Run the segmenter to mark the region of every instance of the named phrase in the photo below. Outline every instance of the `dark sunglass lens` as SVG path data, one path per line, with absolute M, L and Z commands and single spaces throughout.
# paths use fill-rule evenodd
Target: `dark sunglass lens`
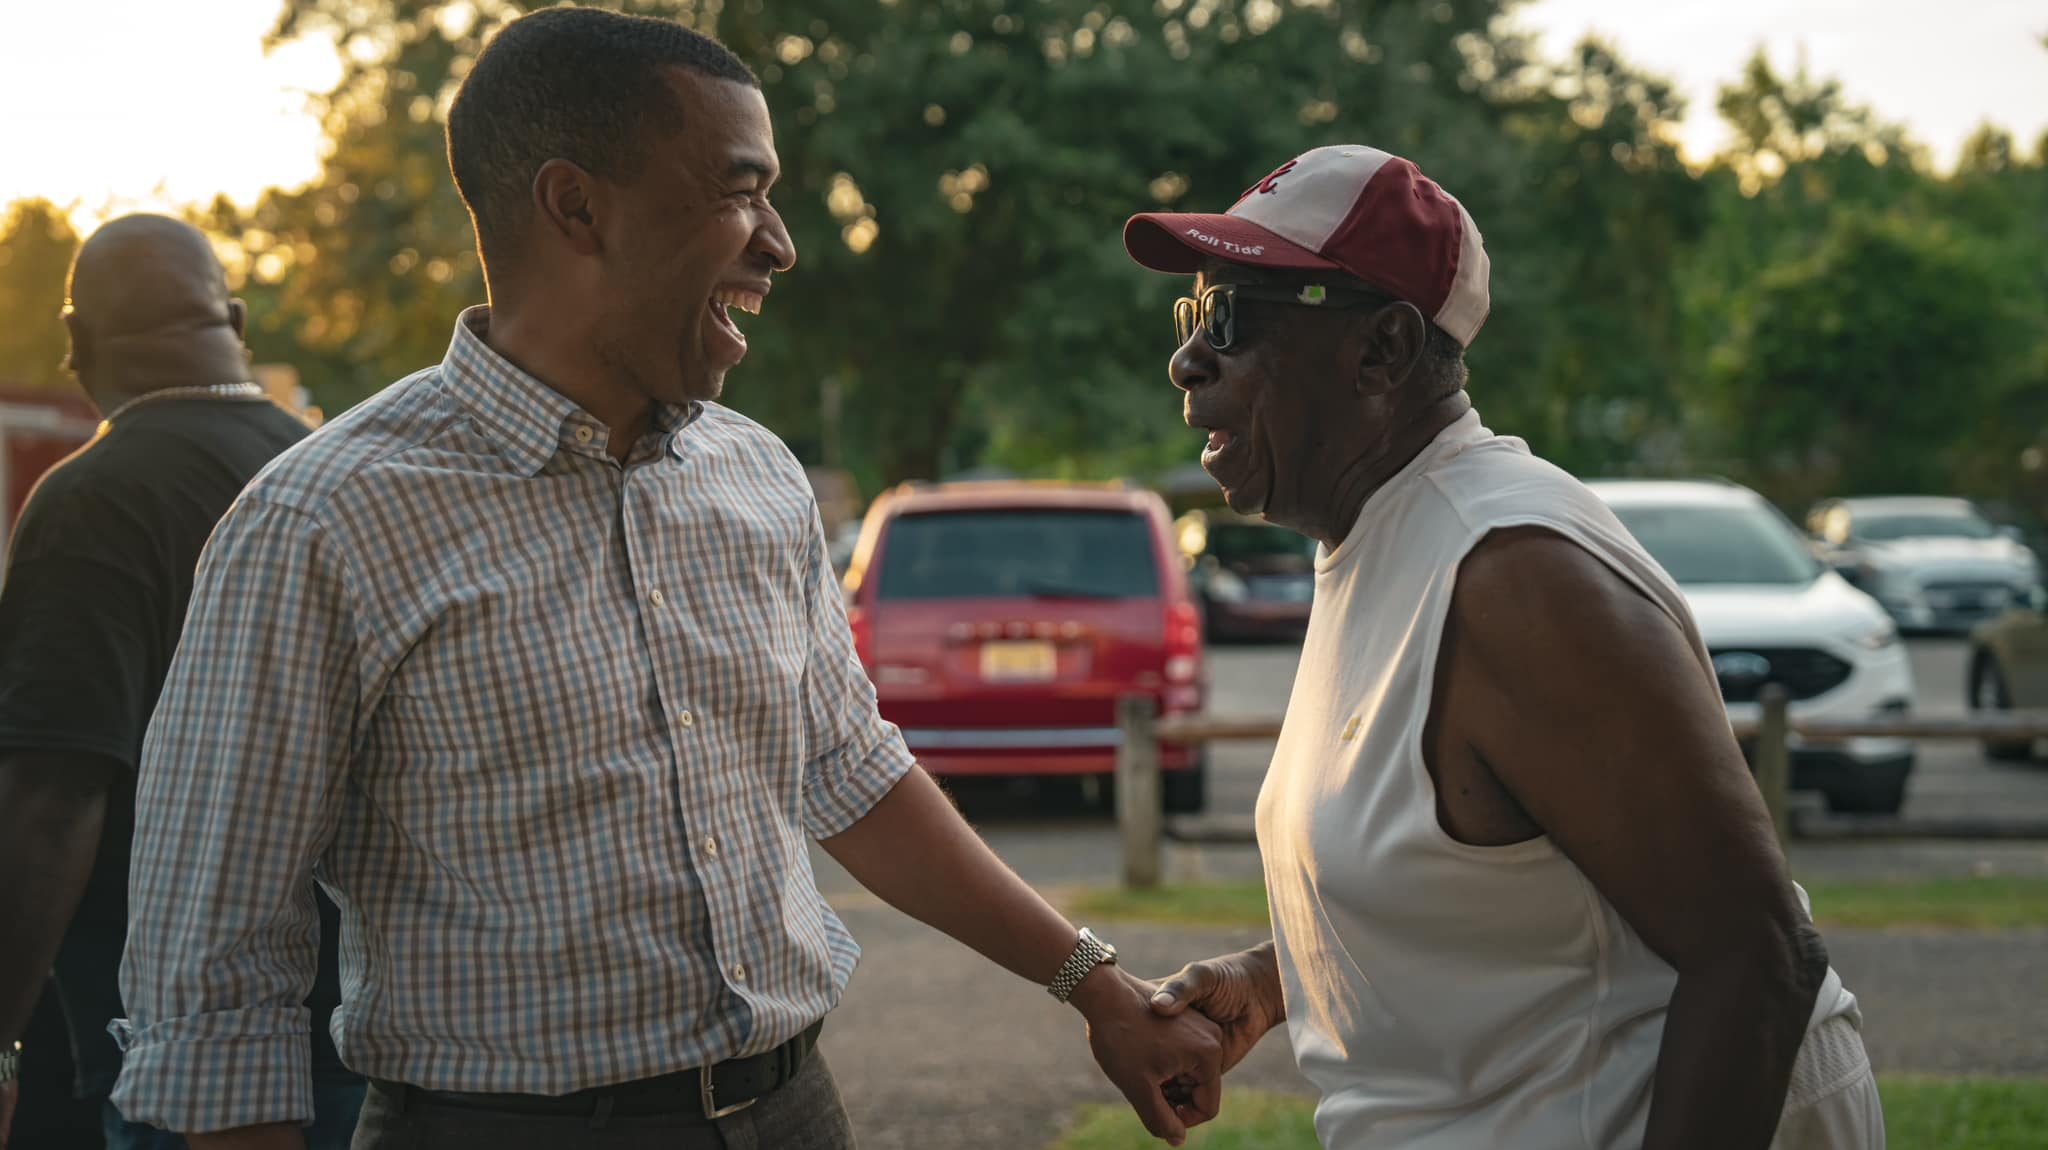
M 1204 298 L 1204 315 L 1207 340 L 1215 350 L 1226 350 L 1234 341 L 1234 300 L 1228 292 L 1212 292 Z
M 1193 334 L 1196 326 L 1199 306 L 1196 300 L 1184 297 L 1177 300 L 1174 306 L 1174 322 L 1178 344 L 1185 344 Z

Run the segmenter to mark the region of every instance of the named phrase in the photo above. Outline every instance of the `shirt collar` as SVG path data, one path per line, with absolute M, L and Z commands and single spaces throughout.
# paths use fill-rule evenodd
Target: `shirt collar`
M 442 378 L 449 392 L 469 410 L 522 474 L 537 475 L 560 450 L 602 459 L 609 437 L 609 428 L 565 396 L 509 361 L 486 343 L 490 311 L 488 305 L 476 305 L 461 312 L 442 366 Z M 679 449 L 675 434 L 699 415 L 701 404 L 680 407 L 661 403 L 654 414 L 649 434 L 663 436 L 670 454 Z

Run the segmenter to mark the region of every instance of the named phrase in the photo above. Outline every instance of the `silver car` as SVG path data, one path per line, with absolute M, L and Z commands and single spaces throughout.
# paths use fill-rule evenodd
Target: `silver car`
M 1996 527 L 1968 501 L 1960 498 L 1903 496 L 1831 499 L 1818 504 L 1807 515 L 1807 529 L 1817 538 L 1819 551 L 1840 574 L 1879 601 L 1903 631 L 1961 633 L 2023 601 L 2041 577 L 2036 557 L 2020 540 L 2016 529 Z

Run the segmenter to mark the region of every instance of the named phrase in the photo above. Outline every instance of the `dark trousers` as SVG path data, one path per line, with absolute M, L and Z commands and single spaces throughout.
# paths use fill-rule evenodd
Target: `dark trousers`
M 605 1118 L 539 1116 L 433 1105 L 393 1084 L 373 1081 L 363 1107 L 351 1150 L 453 1150 L 476 1147 L 496 1150 L 855 1150 L 855 1139 L 838 1091 L 821 1053 L 813 1051 L 796 1077 L 743 1111 L 713 1121 L 695 1115 L 613 1116 Z

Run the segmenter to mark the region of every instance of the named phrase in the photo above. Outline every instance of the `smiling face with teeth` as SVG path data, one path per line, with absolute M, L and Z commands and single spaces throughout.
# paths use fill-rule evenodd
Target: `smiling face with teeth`
M 795 248 L 768 194 L 780 172 L 766 103 L 758 88 L 675 68 L 669 81 L 681 103 L 683 130 L 651 143 L 649 161 L 633 182 L 612 188 L 616 206 L 597 225 L 604 242 L 592 275 L 594 338 L 605 365 L 646 398 L 671 403 L 718 398 L 727 371 L 741 361 L 748 347 L 736 317 L 759 314 L 770 291 L 772 274 L 794 266 Z

